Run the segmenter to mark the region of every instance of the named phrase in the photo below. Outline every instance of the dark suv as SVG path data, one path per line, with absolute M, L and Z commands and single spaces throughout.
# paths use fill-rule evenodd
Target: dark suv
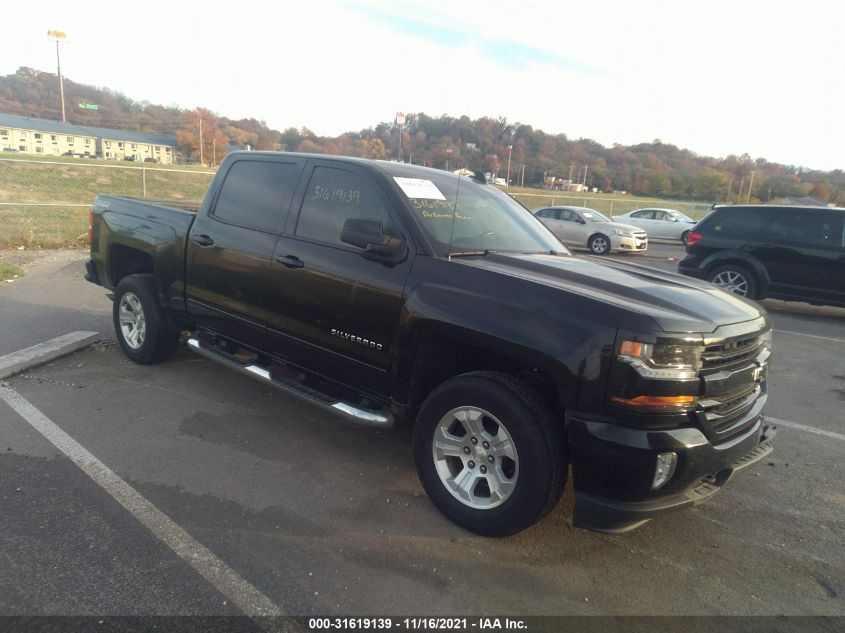
M 679 273 L 707 280 L 733 293 L 753 299 L 774 298 L 840 306 L 845 306 L 845 208 L 762 206 L 720 206 L 698 224 L 690 235 L 685 254 L 679 264 Z

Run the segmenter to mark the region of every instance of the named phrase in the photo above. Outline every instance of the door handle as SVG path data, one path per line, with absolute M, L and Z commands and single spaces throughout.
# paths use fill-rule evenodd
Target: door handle
M 213 245 L 214 241 L 210 236 L 202 234 L 204 235 L 192 235 L 191 240 L 197 244 L 204 247 Z
M 296 256 L 290 255 L 284 256 L 279 256 L 275 258 L 275 261 L 289 268 L 295 269 L 304 267 L 304 262 Z

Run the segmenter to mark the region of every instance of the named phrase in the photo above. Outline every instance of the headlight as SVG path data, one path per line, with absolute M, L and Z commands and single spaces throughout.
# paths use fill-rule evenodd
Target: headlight
M 622 229 L 615 228 L 613 230 L 616 235 L 619 235 L 625 237 L 632 237 L 632 233 L 629 231 Z
M 696 379 L 701 366 L 701 356 L 703 347 L 699 345 L 661 344 L 654 344 L 623 340 L 619 349 L 619 360 L 633 366 L 640 375 L 649 378 L 683 380 Z

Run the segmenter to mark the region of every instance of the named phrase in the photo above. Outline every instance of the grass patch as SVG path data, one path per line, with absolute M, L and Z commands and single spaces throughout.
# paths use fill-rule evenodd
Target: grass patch
M 0 263 L 0 283 L 4 283 L 9 280 L 15 279 L 21 277 L 25 274 L 24 270 L 16 266 L 10 265 L 11 264 Z
M 500 189 L 515 197 L 521 203 L 530 209 L 554 205 L 577 206 L 592 208 L 607 215 L 618 215 L 642 208 L 651 207 L 672 208 L 682 212 L 694 219 L 698 220 L 704 217 L 711 209 L 711 203 L 698 201 L 683 201 L 632 196 L 628 195 L 585 192 L 580 193 L 533 188 L 512 187 L 508 188 L 500 187 Z

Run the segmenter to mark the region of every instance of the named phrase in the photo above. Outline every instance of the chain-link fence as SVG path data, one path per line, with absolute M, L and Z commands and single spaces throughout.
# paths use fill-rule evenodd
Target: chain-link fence
M 191 202 L 201 201 L 215 172 L 207 170 L 190 169 L 163 166 L 98 164 L 93 161 L 67 162 L 0 158 L 0 248 L 26 247 L 31 248 L 84 245 L 87 235 L 88 212 L 97 194 L 101 193 L 164 200 Z
M 711 210 L 711 204 L 705 203 L 680 202 L 655 199 L 643 199 L 602 196 L 585 196 L 572 193 L 551 191 L 547 194 L 521 193 L 512 193 L 511 195 L 529 209 L 550 206 L 572 206 L 592 208 L 610 217 L 642 208 L 673 208 L 696 220 L 703 218 Z

